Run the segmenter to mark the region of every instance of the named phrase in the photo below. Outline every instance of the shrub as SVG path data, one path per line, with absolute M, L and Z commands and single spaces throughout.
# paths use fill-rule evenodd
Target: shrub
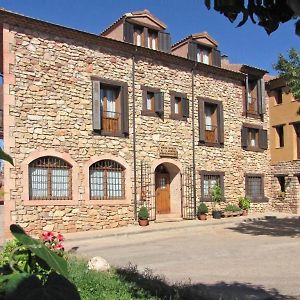
M 224 211 L 227 212 L 238 212 L 242 210 L 236 205 L 230 204 L 229 204 L 225 207 Z
M 245 197 L 240 197 L 239 200 L 239 207 L 244 210 L 250 209 L 251 201 L 249 198 Z
M 149 218 L 149 214 L 148 209 L 144 206 L 142 207 L 141 207 L 138 214 L 138 218 L 141 220 L 147 220 Z
M 204 214 L 208 213 L 208 208 L 206 204 L 202 202 L 201 202 L 198 207 L 197 209 L 197 213 L 198 215 L 200 214 Z

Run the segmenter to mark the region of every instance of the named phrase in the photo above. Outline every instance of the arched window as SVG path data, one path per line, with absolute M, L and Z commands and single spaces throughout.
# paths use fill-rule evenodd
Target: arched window
M 30 200 L 70 200 L 72 197 L 72 167 L 68 163 L 61 159 L 56 157 L 49 156 L 45 156 L 37 159 L 33 161 L 29 164 L 29 194 Z
M 89 174 L 90 190 L 90 199 L 95 200 L 121 199 L 125 198 L 125 177 L 124 172 L 125 168 L 117 162 L 110 160 L 102 160 L 97 162 L 90 166 Z

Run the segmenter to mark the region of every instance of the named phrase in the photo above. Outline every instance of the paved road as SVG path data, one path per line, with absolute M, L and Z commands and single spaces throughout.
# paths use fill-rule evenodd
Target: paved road
M 89 256 L 102 256 L 113 266 L 125 266 L 130 263 L 136 264 L 141 271 L 148 267 L 155 273 L 165 275 L 169 282 L 180 281 L 189 281 L 193 285 L 202 289 L 207 289 L 211 294 L 236 295 L 246 295 L 250 296 L 237 299 L 264 299 L 285 298 L 284 295 L 297 297 L 300 293 L 300 218 L 286 219 L 271 218 L 263 220 L 253 221 L 237 224 L 226 224 L 186 228 L 167 232 L 156 232 L 126 236 L 121 236 L 67 243 L 67 247 L 78 246 L 78 253 Z

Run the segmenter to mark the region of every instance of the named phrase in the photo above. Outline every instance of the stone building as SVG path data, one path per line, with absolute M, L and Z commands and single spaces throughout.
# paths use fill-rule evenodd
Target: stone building
M 135 221 L 139 207 L 144 204 L 148 207 L 151 220 L 169 218 L 193 219 L 199 201 L 205 201 L 211 206 L 210 189 L 218 182 L 223 189 L 223 207 L 227 202 L 237 203 L 239 197 L 247 195 L 253 199 L 253 210 L 265 210 L 272 204 L 271 192 L 270 154 L 267 137 L 269 109 L 265 96 L 263 77 L 265 71 L 243 65 L 235 70 L 221 66 L 221 57 L 217 42 L 205 32 L 192 35 L 171 46 L 171 39 L 164 23 L 147 11 L 126 14 L 109 27 L 100 36 L 34 19 L 1 9 L 1 71 L 3 75 L 4 150 L 14 158 L 14 166 L 5 163 L 4 169 L 5 207 L 5 229 L 11 222 L 21 224 L 25 229 L 72 231 L 88 230 L 124 226 Z
M 276 78 L 267 82 L 267 87 L 269 99 L 270 115 L 270 142 L 272 179 L 273 203 L 273 207 L 278 211 L 293 213 L 300 213 L 300 125 L 300 110 L 299 99 L 297 100 L 290 91 L 284 79 Z

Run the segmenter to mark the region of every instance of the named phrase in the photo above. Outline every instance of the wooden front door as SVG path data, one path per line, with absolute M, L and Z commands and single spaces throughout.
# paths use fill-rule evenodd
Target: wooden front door
M 170 213 L 170 177 L 168 173 L 164 173 L 156 173 L 155 180 L 156 186 L 155 191 L 156 189 L 156 208 L 157 214 L 165 214 Z

